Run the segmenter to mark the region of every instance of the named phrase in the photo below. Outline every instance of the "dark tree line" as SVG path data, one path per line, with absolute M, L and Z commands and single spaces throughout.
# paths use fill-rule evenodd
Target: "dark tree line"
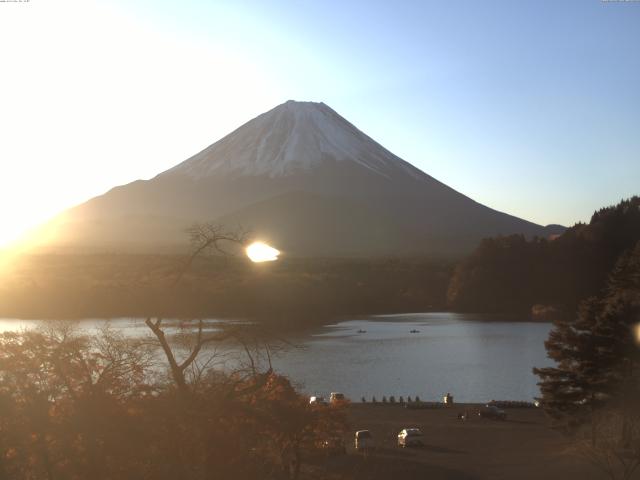
M 150 315 L 168 318 L 199 318 L 204 317 L 253 318 L 265 323 L 304 327 L 347 315 L 425 311 L 445 308 L 446 291 L 452 268 L 448 262 L 425 259 L 308 259 L 283 257 L 272 264 L 253 264 L 244 257 L 207 256 L 195 258 L 178 284 L 174 285 L 176 274 L 185 264 L 185 256 L 149 255 L 114 255 L 27 256 L 13 274 L 7 275 L 0 286 L 0 316 L 26 318 L 146 317 Z
M 450 282 L 447 295 L 449 304 L 452 308 L 463 311 L 506 312 L 530 312 L 533 306 L 538 304 L 552 306 L 571 317 L 582 299 L 599 294 L 606 285 L 607 277 L 617 259 L 624 251 L 633 247 L 640 238 L 640 197 L 633 197 L 614 206 L 601 209 L 594 213 L 589 224 L 577 224 L 555 239 L 536 238 L 529 240 L 520 235 L 485 239 L 471 255 L 457 266 Z

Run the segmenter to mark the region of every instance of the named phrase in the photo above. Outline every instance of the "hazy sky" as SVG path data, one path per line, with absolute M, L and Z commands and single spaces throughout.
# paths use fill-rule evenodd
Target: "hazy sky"
M 542 224 L 587 221 L 595 209 L 640 192 L 640 2 L 586 0 L 484 1 L 347 2 L 343 1 L 291 2 L 280 1 L 34 0 L 24 3 L 0 3 L 0 159 L 2 168 L 0 243 L 35 223 L 120 184 L 151 177 L 194 154 L 253 117 L 289 99 L 323 101 L 391 151 L 445 183 L 486 205 Z

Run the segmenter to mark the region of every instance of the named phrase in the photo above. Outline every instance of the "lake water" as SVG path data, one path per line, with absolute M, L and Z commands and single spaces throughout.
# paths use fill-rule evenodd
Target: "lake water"
M 291 336 L 287 340 L 293 345 L 273 358 L 274 369 L 287 376 L 306 393 L 327 396 L 332 391 L 339 391 L 358 402 L 363 395 L 369 401 L 374 394 L 379 401 L 382 396 L 419 396 L 423 400 L 439 400 L 449 391 L 458 402 L 482 402 L 490 400 L 531 400 L 540 393 L 531 369 L 535 366 L 548 366 L 554 364 L 546 356 L 544 344 L 552 325 L 546 323 L 517 322 L 491 316 L 448 313 L 422 313 L 368 317 L 341 322 Z M 121 319 L 111 321 L 112 325 L 132 336 L 148 335 L 146 327 L 141 319 Z M 36 325 L 38 321 L 0 320 L 0 331 L 26 328 Z M 101 320 L 80 321 L 81 328 L 91 330 L 103 324 Z

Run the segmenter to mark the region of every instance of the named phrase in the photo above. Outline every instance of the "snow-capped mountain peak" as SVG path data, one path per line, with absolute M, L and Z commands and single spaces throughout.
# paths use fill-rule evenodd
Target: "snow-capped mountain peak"
M 308 170 L 327 162 L 353 162 L 385 177 L 393 170 L 400 168 L 414 176 L 421 175 L 419 171 L 381 146 L 342 117 L 324 103 L 300 102 L 290 100 L 255 118 L 197 154 L 169 170 L 164 174 L 180 174 L 195 178 L 202 178 L 218 175 L 240 176 L 244 175 L 277 177 Z

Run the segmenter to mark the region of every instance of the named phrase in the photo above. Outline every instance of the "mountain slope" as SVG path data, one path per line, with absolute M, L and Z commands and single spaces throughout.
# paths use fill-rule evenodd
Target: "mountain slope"
M 389 152 L 323 103 L 289 101 L 257 117 L 192 157 L 148 181 L 138 181 L 114 189 L 65 213 L 62 242 L 71 245 L 121 247 L 134 244 L 149 249 L 185 241 L 184 229 L 193 222 L 216 220 L 229 225 L 241 224 L 293 255 L 360 255 L 454 255 L 469 252 L 482 237 L 514 233 L 547 236 L 549 232 L 543 227 L 488 208 L 457 192 Z

